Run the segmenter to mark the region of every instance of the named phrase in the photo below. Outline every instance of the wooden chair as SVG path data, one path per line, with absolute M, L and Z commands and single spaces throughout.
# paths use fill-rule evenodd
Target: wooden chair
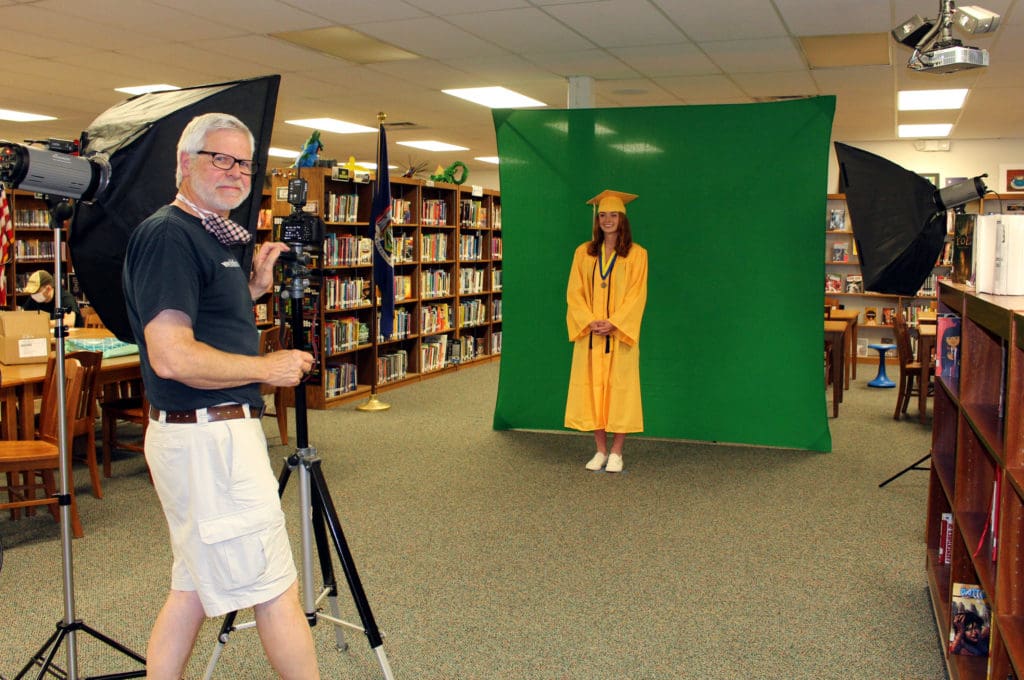
M 91 307 L 83 310 L 84 326 L 86 328 L 105 328 L 105 326 L 97 313 Z
M 102 426 L 104 476 L 108 478 L 112 476 L 112 453 L 115 448 L 141 453 L 145 451 L 142 443 L 138 444 L 118 441 L 118 422 L 123 421 L 142 425 L 143 443 L 149 420 L 149 406 L 144 394 L 141 380 L 134 380 L 107 386 L 100 406 Z
M 103 498 L 97 458 L 96 437 L 98 387 L 98 382 L 102 360 L 102 351 L 77 351 L 66 354 L 66 359 L 75 359 L 80 363 L 84 372 L 81 398 L 75 406 L 71 436 L 73 444 L 80 437 L 85 437 L 85 461 L 89 469 L 93 496 L 98 499 Z M 51 362 L 56 360 L 51 357 Z
M 7 502 L 0 503 L 0 509 L 33 509 L 38 506 L 49 505 L 51 513 L 56 521 L 60 521 L 55 473 L 60 467 L 58 412 L 59 393 L 56 382 L 57 376 L 54 361 L 44 381 L 38 431 L 34 439 L 10 440 L 0 441 L 0 472 L 6 472 L 7 484 L 3 489 L 7 492 Z M 67 450 L 69 456 L 72 436 L 73 414 L 81 400 L 84 371 L 77 360 L 67 359 L 65 363 Z M 73 483 L 69 483 L 71 527 L 74 537 L 79 538 L 84 535 L 78 512 Z M 37 498 L 35 492 L 41 488 L 45 490 L 45 497 Z M 37 474 L 41 479 L 41 487 L 36 478 Z
M 274 394 L 274 412 L 266 414 L 276 417 L 282 444 L 288 445 L 287 412 L 285 388 L 264 384 L 260 390 L 263 395 Z M 260 336 L 260 354 L 264 355 L 282 349 L 288 340 L 287 331 L 278 326 L 262 330 Z
M 904 317 L 902 305 L 899 305 L 893 318 L 893 325 L 896 337 L 897 352 L 899 364 L 899 378 L 897 384 L 897 401 L 893 417 L 897 420 L 906 413 L 911 397 L 918 394 L 918 390 L 922 387 L 918 385 L 921 368 L 921 363 L 915 359 L 911 344 L 909 328 Z

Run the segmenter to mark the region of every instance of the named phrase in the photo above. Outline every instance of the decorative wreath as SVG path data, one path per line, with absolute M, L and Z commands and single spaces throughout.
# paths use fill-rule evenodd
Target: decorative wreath
M 462 184 L 468 179 L 469 173 L 468 167 L 461 161 L 455 161 L 441 172 L 430 176 L 430 180 L 439 182 L 452 183 L 458 185 Z M 461 169 L 461 173 L 456 178 L 456 171 Z

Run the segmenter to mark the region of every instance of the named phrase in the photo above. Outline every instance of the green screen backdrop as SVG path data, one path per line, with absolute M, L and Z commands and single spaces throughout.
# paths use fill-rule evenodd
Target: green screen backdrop
M 494 420 L 495 429 L 562 430 L 572 348 L 566 332 L 566 285 L 574 248 L 591 236 L 592 208 L 584 202 L 605 188 L 640 194 L 628 207 L 635 241 L 649 250 L 648 298 L 640 340 L 645 436 L 831 451 L 823 376 L 822 303 L 828 150 L 835 100 L 834 96 L 762 104 L 567 110 L 494 110 L 499 153 L 503 220 L 503 350 Z

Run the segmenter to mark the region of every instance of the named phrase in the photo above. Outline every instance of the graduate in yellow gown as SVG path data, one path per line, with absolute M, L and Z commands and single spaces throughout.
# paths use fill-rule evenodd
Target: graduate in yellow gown
M 596 206 L 592 240 L 582 244 L 575 251 L 567 289 L 567 318 L 568 336 L 574 347 L 564 425 L 568 428 L 594 432 L 596 453 L 586 465 L 586 469 L 619 472 L 623 467 L 622 450 L 626 434 L 643 431 L 643 421 L 639 369 L 639 337 L 647 293 L 648 257 L 646 249 L 633 242 L 625 204 L 638 197 L 633 194 L 607 190 L 587 202 Z M 608 433 L 613 435 L 609 450 Z

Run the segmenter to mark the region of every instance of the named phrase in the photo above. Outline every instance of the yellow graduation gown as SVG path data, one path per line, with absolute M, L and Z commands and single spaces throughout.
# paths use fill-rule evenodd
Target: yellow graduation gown
M 633 242 L 628 256 L 617 258 L 603 289 L 598 257 L 587 254 L 588 243 L 584 243 L 576 249 L 567 288 L 567 318 L 568 336 L 574 347 L 564 424 L 567 428 L 584 431 L 604 430 L 615 433 L 630 433 L 643 431 L 643 420 L 639 373 L 639 336 L 647 294 L 648 254 L 644 248 Z M 592 336 L 589 327 L 591 321 L 609 319 L 617 329 L 612 336 Z

